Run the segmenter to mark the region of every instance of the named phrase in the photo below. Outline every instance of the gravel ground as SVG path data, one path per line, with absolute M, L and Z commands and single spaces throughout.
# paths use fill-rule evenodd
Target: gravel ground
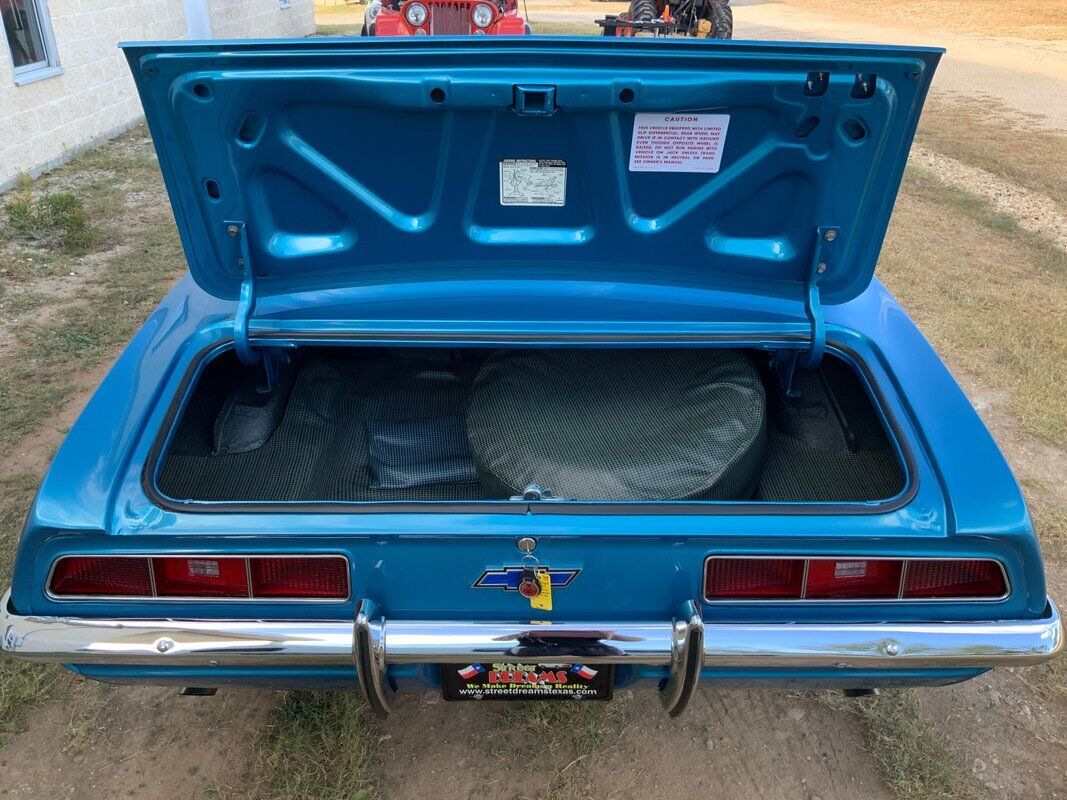
M 1067 253 L 1067 217 L 1060 213 L 1056 203 L 1050 198 L 1003 179 L 986 171 L 918 146 L 911 150 L 910 163 L 932 171 L 938 178 L 948 184 L 965 189 L 986 199 L 1000 212 L 1013 218 L 1022 229 L 1048 238 L 1059 248 Z

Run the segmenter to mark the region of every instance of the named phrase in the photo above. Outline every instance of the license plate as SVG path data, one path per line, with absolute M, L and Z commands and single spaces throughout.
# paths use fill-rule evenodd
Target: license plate
M 517 662 L 496 663 L 448 664 L 440 666 L 443 697 L 448 700 L 611 700 L 614 681 L 612 665 L 532 664 Z

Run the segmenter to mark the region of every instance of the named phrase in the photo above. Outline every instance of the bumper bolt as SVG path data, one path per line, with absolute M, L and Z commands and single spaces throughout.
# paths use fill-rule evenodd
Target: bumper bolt
M 162 638 L 156 642 L 156 649 L 161 653 L 165 653 L 171 650 L 176 644 L 168 638 Z
M 899 655 L 901 651 L 900 645 L 897 642 L 889 641 L 883 644 L 883 651 L 886 655 L 891 657 Z

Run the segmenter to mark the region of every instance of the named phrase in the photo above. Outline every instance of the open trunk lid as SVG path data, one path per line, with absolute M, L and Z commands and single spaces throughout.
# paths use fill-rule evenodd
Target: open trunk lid
M 578 286 L 593 310 L 596 298 L 648 286 L 735 299 L 732 322 L 761 306 L 802 320 L 813 302 L 840 303 L 857 296 L 870 283 L 922 105 L 941 51 L 925 48 L 783 43 L 487 37 L 483 39 L 336 40 L 126 44 L 192 273 L 204 290 L 223 298 L 244 298 L 247 317 L 253 316 L 256 298 L 311 312 L 341 292 L 357 300 L 360 296 L 404 310 L 403 297 L 464 298 L 467 320 L 497 320 L 500 309 L 489 298 Z M 528 321 L 547 318 L 544 303 L 509 303 L 508 310 Z

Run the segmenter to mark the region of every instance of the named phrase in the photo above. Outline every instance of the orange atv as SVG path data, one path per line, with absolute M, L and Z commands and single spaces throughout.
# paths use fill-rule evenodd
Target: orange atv
M 733 14 L 728 0 L 679 0 L 672 9 L 670 0 L 630 0 L 630 7 L 626 14 L 608 16 L 602 20 L 597 20 L 605 36 L 634 36 L 641 35 L 664 36 L 686 36 L 700 38 L 731 39 L 733 34 Z

